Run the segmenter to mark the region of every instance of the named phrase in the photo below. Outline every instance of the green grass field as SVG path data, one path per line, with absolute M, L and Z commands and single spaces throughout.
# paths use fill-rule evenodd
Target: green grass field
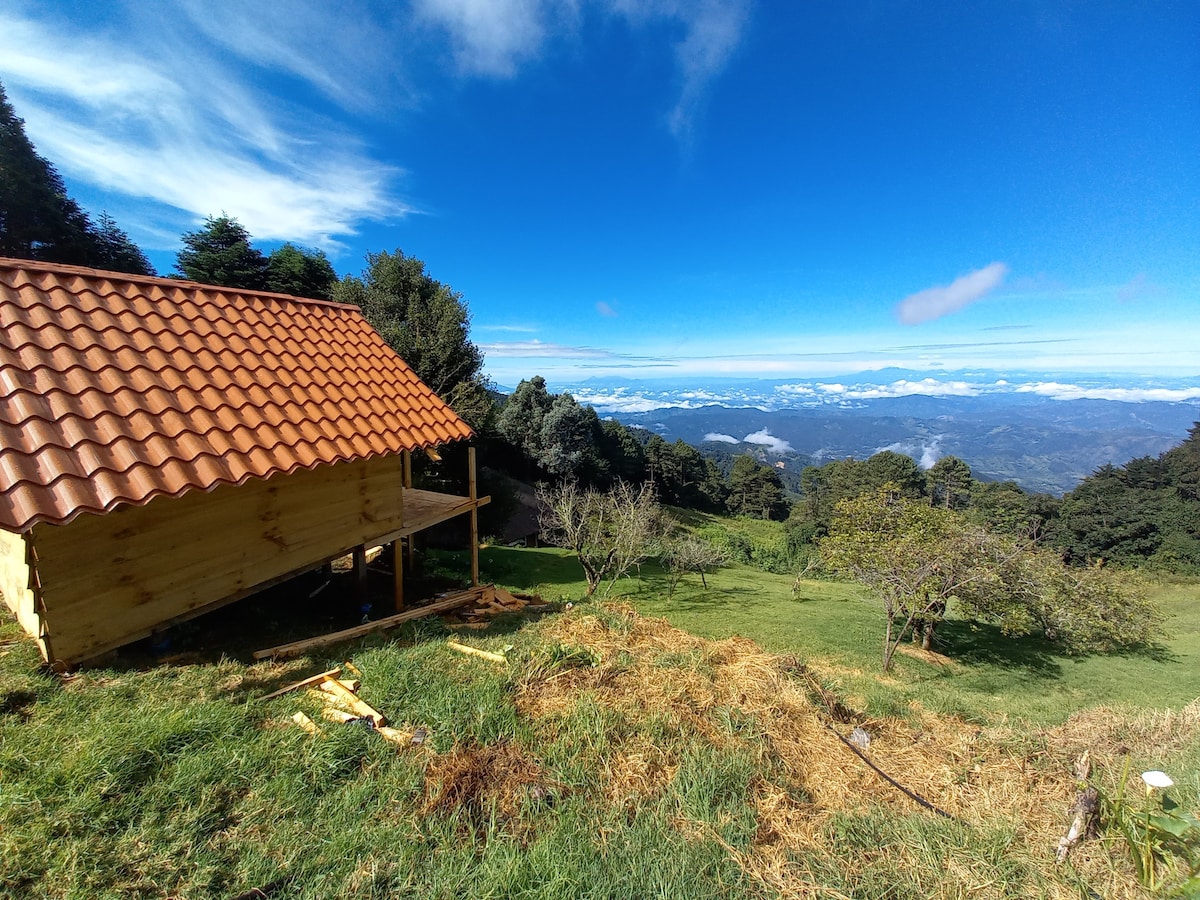
M 41 668 L 34 647 L 7 620 L 0 635 L 0 897 L 230 898 L 254 887 L 276 898 L 381 897 L 846 897 L 903 900 L 931 897 L 1080 897 L 1143 897 L 1118 844 L 1084 845 L 1068 867 L 1052 866 L 1052 844 L 1074 790 L 1065 771 L 1079 748 L 1093 742 L 1101 784 L 1111 788 L 1118 744 L 1133 752 L 1135 766 L 1174 772 L 1184 805 L 1200 808 L 1200 715 L 1138 713 L 1185 705 L 1200 693 L 1200 583 L 1183 581 L 1156 586 L 1174 636 L 1151 654 L 1070 659 L 1037 642 L 1013 642 L 951 622 L 936 661 L 901 656 L 895 676 L 879 679 L 880 612 L 853 587 L 810 580 L 792 597 L 793 579 L 737 565 L 709 576 L 709 591 L 689 576 L 669 600 L 664 577 L 650 567 L 614 587 L 636 610 L 708 639 L 742 635 L 760 644 L 709 645 L 667 629 L 654 631 L 596 601 L 583 602 L 579 566 L 561 551 L 487 548 L 482 560 L 485 579 L 575 605 L 571 611 L 505 619 L 459 638 L 514 660 L 505 667 L 451 652 L 437 619 L 280 665 L 211 655 L 168 666 L 136 656 L 62 681 Z M 806 694 L 792 657 L 808 665 L 876 733 L 875 758 L 969 822 L 964 825 L 930 815 L 884 784 L 844 750 L 812 710 L 781 719 L 772 713 L 771 690 L 795 706 Z M 361 672 L 362 694 L 402 728 L 427 728 L 426 744 L 400 749 L 365 730 L 321 721 L 320 702 L 302 691 L 263 703 L 256 698 L 292 680 L 346 661 Z M 1070 714 L 1098 706 L 1120 707 L 1117 712 L 1063 728 Z M 298 709 L 321 724 L 313 737 L 289 721 Z
M 644 614 L 667 617 L 674 625 L 713 639 L 735 634 L 751 638 L 767 649 L 833 665 L 848 692 L 866 696 L 881 712 L 894 711 L 914 700 L 931 709 L 985 722 L 1010 716 L 1042 724 L 1058 723 L 1080 708 L 1102 705 L 1130 705 L 1143 708 L 1180 707 L 1200 696 L 1200 579 L 1155 582 L 1151 592 L 1169 616 L 1166 627 L 1171 637 L 1149 652 L 1102 656 L 1069 657 L 1041 639 L 1008 640 L 993 628 L 950 621 L 941 630 L 939 652 L 949 660 L 940 665 L 900 653 L 893 678 L 879 679 L 883 618 L 879 607 L 854 585 L 807 580 L 793 597 L 794 577 L 770 574 L 745 566 L 733 566 L 708 575 L 709 590 L 702 589 L 698 576 L 687 576 L 669 601 L 665 577 L 652 565 L 613 586 L 610 595 L 628 597 Z M 541 587 L 548 598 L 581 596 L 584 587 L 577 564 L 564 550 L 489 548 L 483 555 L 484 574 L 502 584 L 511 578 Z

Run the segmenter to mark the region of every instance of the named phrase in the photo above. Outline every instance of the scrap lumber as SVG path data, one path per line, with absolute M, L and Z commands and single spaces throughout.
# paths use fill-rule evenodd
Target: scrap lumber
M 253 657 L 257 660 L 269 658 L 285 658 L 298 655 L 311 650 L 346 641 L 378 631 L 386 630 L 406 621 L 454 609 L 472 602 L 478 602 L 495 589 L 488 585 L 451 594 L 432 603 L 362 625 L 320 636 L 253 652 Z
M 337 679 L 327 678 L 321 683 L 321 689 L 335 697 L 350 709 L 362 716 L 370 717 L 377 727 L 387 725 L 386 717 L 368 704 L 355 694 L 346 688 Z
M 360 687 L 360 681 L 356 679 L 347 680 L 345 679 L 337 679 L 338 683 L 347 690 L 353 693 L 357 694 Z M 324 691 L 327 693 L 332 693 L 333 689 L 328 687 L 328 680 L 323 680 L 315 686 L 320 690 Z
M 413 743 L 414 733 L 388 726 L 374 726 L 373 730 L 386 740 L 401 746 L 408 746 Z M 342 723 L 354 722 L 364 718 L 342 710 L 326 707 L 322 713 L 323 717 L 330 721 Z
M 290 684 L 258 699 L 263 701 L 273 699 L 291 691 L 323 681 L 326 677 L 335 677 L 341 673 L 341 666 Z
M 452 641 L 448 641 L 447 646 L 451 649 L 464 654 L 476 656 L 495 662 L 502 663 L 508 662 L 506 657 L 500 654 L 482 650 Z
M 312 719 L 303 712 L 297 712 L 292 716 L 292 720 L 304 730 L 310 734 L 315 735 L 320 733 L 320 729 Z

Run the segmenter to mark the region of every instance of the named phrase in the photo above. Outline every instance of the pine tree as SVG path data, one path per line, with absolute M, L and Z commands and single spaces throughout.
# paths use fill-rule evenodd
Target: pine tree
M 117 224 L 107 212 L 102 212 L 95 232 L 98 245 L 98 252 L 95 266 L 113 271 L 144 275 L 155 275 L 155 270 L 143 252 Z
M 176 268 L 184 277 L 200 283 L 252 290 L 261 290 L 267 287 L 267 260 L 260 251 L 251 246 L 249 231 L 234 218 L 223 214 L 219 217 L 209 216 L 201 228 L 183 235 L 184 248 L 178 252 Z
M 41 260 L 88 266 L 97 264 L 97 242 L 87 215 L 67 193 L 62 179 L 52 164 L 38 154 L 25 133 L 23 120 L 17 117 L 0 84 L 0 256 Z

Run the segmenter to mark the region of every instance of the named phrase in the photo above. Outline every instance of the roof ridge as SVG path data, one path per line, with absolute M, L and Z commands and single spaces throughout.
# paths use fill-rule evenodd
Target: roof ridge
M 249 297 L 288 301 L 333 308 L 360 311 L 360 306 L 336 301 L 302 297 L 279 292 L 223 286 L 157 275 L 143 275 L 50 262 L 6 257 L 0 257 L 0 269 L 34 271 L 60 275 L 72 275 L 89 279 L 156 285 L 164 287 L 178 287 L 209 292 L 227 292 Z

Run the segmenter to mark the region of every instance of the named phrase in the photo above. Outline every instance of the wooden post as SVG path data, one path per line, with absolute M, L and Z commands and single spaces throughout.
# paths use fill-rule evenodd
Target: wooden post
M 395 611 L 398 613 L 404 611 L 403 570 L 403 555 L 402 538 L 397 538 L 393 543 L 394 598 Z
M 405 449 L 402 453 L 402 485 L 404 489 L 412 489 L 412 460 L 411 451 Z M 414 542 L 411 535 L 406 543 L 407 564 L 411 569 L 414 564 Z
M 479 553 L 478 510 L 477 505 L 472 505 L 470 512 L 470 546 L 472 570 L 472 586 L 478 586 L 480 582 Z M 473 501 L 477 500 L 476 449 L 473 445 L 468 448 L 469 482 L 469 499 Z
M 359 601 L 365 600 L 367 593 L 367 572 L 366 549 L 365 545 L 359 545 L 352 550 L 353 560 L 354 588 L 355 599 Z

